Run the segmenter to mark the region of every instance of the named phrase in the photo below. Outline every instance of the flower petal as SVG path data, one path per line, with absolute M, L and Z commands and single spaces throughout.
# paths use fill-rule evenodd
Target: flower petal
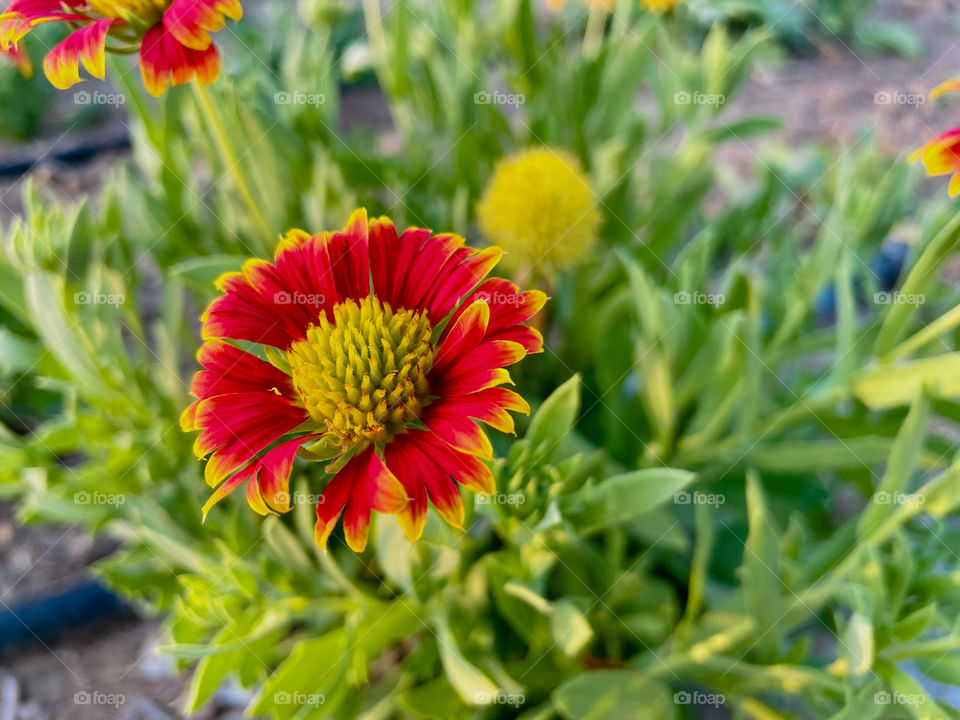
M 51 84 L 62 90 L 82 81 L 79 72 L 80 63 L 93 76 L 102 80 L 105 75 L 105 48 L 107 34 L 113 24 L 124 24 L 122 20 L 108 18 L 96 21 L 71 33 L 51 50 L 44 60 L 44 71 Z
M 241 19 L 243 12 L 240 0 L 173 0 L 163 17 L 163 24 L 174 37 L 185 47 L 200 51 L 206 50 L 212 43 L 209 33 L 221 30 L 225 25 L 225 16 L 237 21 Z
M 294 429 L 309 417 L 303 409 L 289 400 L 269 392 L 246 392 L 214 396 L 200 401 L 196 409 L 194 424 L 202 430 L 194 445 L 194 450 L 199 458 L 212 453 L 205 468 L 205 476 L 209 485 L 215 486 L 235 470 L 253 458 L 271 443 Z
M 211 43 L 204 49 L 195 49 L 184 46 L 172 33 L 167 30 L 163 22 L 159 22 L 147 30 L 141 42 L 140 55 L 140 64 L 145 88 L 154 96 L 161 96 L 169 85 L 176 86 L 185 84 L 195 77 L 200 84 L 207 84 L 216 79 L 220 71 L 220 57 L 215 45 Z

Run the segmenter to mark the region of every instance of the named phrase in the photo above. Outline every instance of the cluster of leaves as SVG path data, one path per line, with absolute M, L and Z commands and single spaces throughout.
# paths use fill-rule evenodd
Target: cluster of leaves
M 815 0 L 803 3 L 796 3 L 789 0 L 685 0 L 681 21 L 686 26 L 692 22 L 707 27 L 721 21 L 735 27 L 759 25 L 770 29 L 789 50 L 801 54 L 808 54 L 816 51 L 818 45 L 839 41 L 852 45 L 856 50 L 875 51 L 892 50 L 908 57 L 918 57 L 922 49 L 921 40 L 912 30 L 892 20 L 884 20 L 876 10 L 878 3 L 874 0 Z
M 123 539 L 123 549 L 97 566 L 106 581 L 149 611 L 166 613 L 170 654 L 192 675 L 187 709 L 202 706 L 228 677 L 254 692 L 250 713 L 281 718 L 696 718 L 704 698 L 744 718 L 958 718 L 930 680 L 956 684 L 960 642 L 955 516 L 960 490 L 950 422 L 958 417 L 957 292 L 938 277 L 960 236 L 960 220 L 935 202 L 915 209 L 909 172 L 868 150 L 834 159 L 766 163 L 749 182 L 726 183 L 711 161 L 717 146 L 772 127 L 769 119 L 726 120 L 719 106 L 676 103 L 677 92 L 731 96 L 763 43 L 713 31 L 700 52 L 675 45 L 656 20 L 621 2 L 600 44 L 584 48 L 564 17 L 538 28 L 529 1 L 496 3 L 488 14 L 464 0 L 457 3 L 400 3 L 381 18 L 377 3 L 366 4 L 371 60 L 395 121 L 398 142 L 340 128 L 336 28 L 290 28 L 282 53 L 258 45 L 256 64 L 216 87 L 217 129 L 183 91 L 154 107 L 132 86 L 125 91 L 139 118 L 135 168 L 116 170 L 97 206 L 62 210 L 27 190 L 25 217 L 6 231 L 0 258 L 0 308 L 11 321 L 0 334 L 2 386 L 46 394 L 50 413 L 0 435 L 0 488 L 19 497 L 21 520 L 79 524 Z M 446 229 L 470 228 L 475 199 L 499 154 L 541 142 L 573 149 L 588 170 L 606 219 L 603 244 L 590 262 L 556 283 L 544 329 L 549 350 L 516 374 L 526 395 L 544 398 L 518 439 L 497 438 L 496 495 L 488 501 L 467 497 L 466 533 L 454 533 L 431 513 L 422 541 L 411 547 L 391 517 L 377 519 L 370 551 L 355 556 L 335 534 L 328 554 L 315 549 L 312 501 L 327 479 L 317 463 L 295 469 L 289 515 L 260 519 L 237 497 L 221 502 L 203 528 L 198 510 L 207 492 L 187 438 L 176 427 L 197 342 L 196 318 L 218 273 L 272 251 L 217 148 L 223 136 L 234 139 L 239 164 L 270 226 L 335 227 L 360 203 L 406 222 Z M 875 265 L 895 239 L 910 242 L 904 272 L 885 276 Z M 524 94 L 517 106 L 474 102 L 476 92 Z M 275 104 L 276 93 L 302 93 L 316 102 Z M 904 302 L 875 299 L 893 289 Z

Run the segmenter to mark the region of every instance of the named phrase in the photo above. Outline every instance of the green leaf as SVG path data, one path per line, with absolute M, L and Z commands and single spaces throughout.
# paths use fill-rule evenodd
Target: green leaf
M 655 509 L 673 498 L 675 494 L 694 481 L 696 474 L 687 471 L 669 468 L 654 468 L 641 470 L 609 478 L 592 487 L 585 488 L 561 501 L 561 512 L 574 526 L 578 532 L 589 532 L 637 518 Z
M 348 657 L 347 633 L 341 628 L 321 637 L 299 642 L 263 685 L 248 709 L 250 715 L 259 715 L 273 709 L 290 714 L 293 708 L 291 703 L 294 698 L 305 697 L 304 702 L 316 695 L 321 694 L 338 680 Z
M 571 430 L 577 419 L 580 407 L 580 375 L 574 375 L 550 395 L 542 404 L 532 419 L 525 440 L 536 457 L 543 460 L 549 459 L 564 436 Z
M 958 213 L 940 231 L 924 250 L 908 274 L 900 290 L 902 296 L 922 296 L 927 294 L 935 280 L 942 265 L 951 254 L 960 238 L 960 213 Z M 874 346 L 875 355 L 884 357 L 904 335 L 918 307 L 917 303 L 893 303 L 884 320 Z
M 441 612 L 434 619 L 438 645 L 442 664 L 447 678 L 462 700 L 469 705 L 488 705 L 496 701 L 500 689 L 474 665 L 462 655 L 445 614 Z
M 398 522 L 393 515 L 379 515 L 376 520 L 375 530 L 377 539 L 376 544 L 376 554 L 379 565 L 389 580 L 405 591 L 409 591 L 413 587 L 412 564 L 416 560 L 415 546 L 406 539 Z
M 554 604 L 550 617 L 551 634 L 558 648 L 566 655 L 570 657 L 576 657 L 593 640 L 594 634 L 589 622 L 582 612 L 572 603 L 562 599 Z
M 760 481 L 755 471 L 749 471 L 747 475 L 746 495 L 749 530 L 744 549 L 741 581 L 744 591 L 744 598 L 747 611 L 757 618 L 760 625 L 768 630 L 758 637 L 756 651 L 765 662 L 773 662 L 779 655 L 780 633 L 778 629 L 783 615 L 782 598 L 783 583 L 780 577 L 779 560 L 780 534 L 770 514 Z
M 919 457 L 925 441 L 929 407 L 929 401 L 925 393 L 921 392 L 916 398 L 895 439 L 885 473 L 870 503 L 859 519 L 858 532 L 861 538 L 891 514 L 895 506 L 897 496 L 906 492 L 912 474 L 917 467 Z
M 877 367 L 864 373 L 854 382 L 854 391 L 858 398 L 872 409 L 880 410 L 907 404 L 926 388 L 932 397 L 952 399 L 960 397 L 960 353 L 954 352 L 912 361 L 903 365 Z
M 846 660 L 847 676 L 862 677 L 871 671 L 875 656 L 875 645 L 873 625 L 868 618 L 858 613 L 854 613 L 851 617 L 844 632 L 842 641 L 840 645 L 843 656 Z
M 80 385 L 90 392 L 104 391 L 105 387 L 97 367 L 93 360 L 89 347 L 73 325 L 68 321 L 64 308 L 63 284 L 61 279 L 47 272 L 35 271 L 27 274 L 24 279 L 26 300 L 32 316 L 34 327 L 49 350 Z
M 238 255 L 209 255 L 182 261 L 171 266 L 170 273 L 181 276 L 192 282 L 206 287 L 211 285 L 223 273 L 240 270 L 247 257 Z
M 553 693 L 553 701 L 556 709 L 565 720 L 623 720 L 627 718 L 634 720 L 671 720 L 676 717 L 676 706 L 667 688 L 651 679 L 641 672 L 626 670 L 608 670 L 583 673 L 564 683 Z
M 732 140 L 744 141 L 755 136 L 777 131 L 783 127 L 783 122 L 779 117 L 772 115 L 758 115 L 734 120 L 728 123 L 724 123 L 707 131 L 707 140 L 714 145 Z

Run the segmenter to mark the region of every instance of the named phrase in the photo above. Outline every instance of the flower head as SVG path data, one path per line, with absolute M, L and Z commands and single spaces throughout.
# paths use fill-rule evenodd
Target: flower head
M 654 13 L 664 13 L 668 12 L 674 8 L 679 4 L 680 0 L 640 0 L 641 5 L 648 11 Z
M 219 75 L 220 57 L 209 33 L 224 28 L 226 16 L 238 21 L 242 15 L 240 0 L 13 0 L 0 17 L 0 48 L 8 52 L 37 25 L 53 22 L 67 22 L 73 30 L 65 39 L 53 48 L 44 61 L 44 72 L 55 88 L 65 89 L 81 81 L 80 64 L 93 76 L 103 80 L 105 73 L 105 54 L 108 50 L 119 52 L 139 51 L 141 70 L 146 88 L 154 95 L 162 94 L 168 86 L 184 84 L 194 78 L 203 83 L 210 83 Z
M 948 174 L 953 175 L 948 187 L 949 197 L 955 197 L 960 194 L 960 126 L 938 135 L 913 152 L 908 160 L 912 163 L 922 161 L 929 176 L 936 176 Z M 951 79 L 937 86 L 930 94 L 931 98 L 936 98 L 947 93 L 960 90 L 960 79 Z
M 371 511 L 396 514 L 405 533 L 413 542 L 422 534 L 429 500 L 449 524 L 463 526 L 463 507 L 457 483 L 484 495 L 495 491 L 492 473 L 484 461 L 492 458 L 490 441 L 475 420 L 505 432 L 514 431 L 510 411 L 529 412 L 528 404 L 516 393 L 500 386 L 511 381 L 506 367 L 543 348 L 540 333 L 524 325 L 546 302 L 541 291 L 520 292 L 511 282 L 497 278 L 484 279 L 502 256 L 498 249 L 476 250 L 459 237 L 411 227 L 400 235 L 387 217 L 368 222 L 366 211 L 358 210 L 343 231 L 313 235 L 295 229 L 280 241 L 273 262 L 253 258 L 216 282 L 225 294 L 213 301 L 203 315 L 204 344 L 191 390 L 197 400 L 184 411 L 180 423 L 185 431 L 201 431 L 194 446 L 198 457 L 209 457 L 204 471 L 208 484 L 217 489 L 203 508 L 204 516 L 215 503 L 245 483 L 248 503 L 261 514 L 289 511 L 288 483 L 295 455 L 331 461 L 326 469 L 332 476 L 317 505 L 316 542 L 323 548 L 342 513 L 347 544 L 358 552 L 366 546 Z M 227 340 L 264 345 L 264 360 Z
M 515 270 L 548 271 L 573 266 L 581 260 L 595 239 L 601 222 L 601 216 L 595 206 L 594 195 L 574 156 L 566 151 L 537 147 L 506 158 L 499 163 L 477 207 L 478 222 L 481 230 L 490 241 L 506 249 L 505 262 Z

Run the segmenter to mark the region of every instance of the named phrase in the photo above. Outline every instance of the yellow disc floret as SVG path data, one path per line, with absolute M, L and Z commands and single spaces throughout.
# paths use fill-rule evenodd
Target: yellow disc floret
M 308 329 L 306 339 L 294 342 L 288 353 L 294 386 L 312 418 L 323 425 L 346 445 L 361 441 L 388 440 L 418 417 L 429 391 L 427 376 L 433 362 L 435 351 L 431 341 L 432 328 L 425 313 L 401 308 L 395 310 L 377 298 L 368 296 L 359 301 L 349 300 L 334 306 L 332 323 L 323 313 Z
M 499 163 L 477 207 L 478 222 L 481 230 L 492 243 L 503 247 L 506 251 L 503 262 L 516 270 L 551 273 L 554 269 L 573 266 L 582 259 L 596 237 L 601 220 L 590 185 L 582 173 L 576 158 L 567 151 L 539 147 L 506 158 Z

